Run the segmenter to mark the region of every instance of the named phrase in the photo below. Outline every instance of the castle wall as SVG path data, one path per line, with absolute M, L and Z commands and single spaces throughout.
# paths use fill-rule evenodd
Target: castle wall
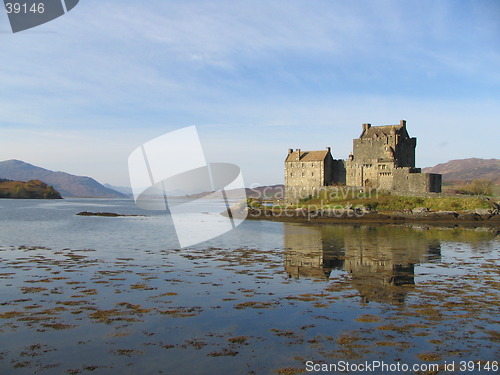
M 396 168 L 394 171 L 394 178 L 392 190 L 415 192 L 441 192 L 441 174 L 421 173 L 420 168 Z
M 412 169 L 408 167 L 403 167 L 401 168 L 395 168 L 393 171 L 393 181 L 391 190 L 404 191 L 410 191 L 410 179 L 412 177 L 413 185 L 415 185 L 415 181 L 412 175 Z
M 324 163 L 324 181 L 322 185 L 320 186 L 324 186 L 331 185 L 333 182 L 334 168 L 334 163 L 333 158 L 329 155 L 325 158 Z
M 430 181 L 429 188 L 428 192 L 442 193 L 442 174 L 429 173 L 430 177 Z
M 369 163 L 373 161 L 371 160 L 387 157 L 388 150 L 385 149 L 386 144 L 389 147 L 395 147 L 395 137 L 378 137 L 376 138 L 361 138 L 353 140 L 353 153 L 355 158 L 358 163 Z
M 305 198 L 316 193 L 320 187 L 331 184 L 333 172 L 332 167 L 333 159 L 330 157 L 325 158 L 325 161 L 303 161 L 299 160 L 295 161 L 289 161 L 285 163 L 285 192 L 287 199 L 295 200 Z
M 331 184 L 340 185 L 345 185 L 346 183 L 346 160 L 336 159 L 332 161 L 332 177 Z
M 350 160 L 346 160 L 346 185 L 349 186 L 362 186 L 362 183 L 360 175 L 361 175 L 361 171 L 359 170 L 358 172 L 359 167 Z
M 285 193 L 287 198 L 292 199 L 301 199 L 313 194 L 316 189 L 324 185 L 325 175 L 331 175 L 331 168 L 326 169 L 323 161 L 305 162 L 298 161 L 294 162 L 287 162 L 285 170 L 285 187 L 286 185 Z
M 416 138 L 407 138 L 398 143 L 395 149 L 395 153 L 394 154 L 396 162 L 396 166 L 401 167 L 415 167 L 415 156 L 416 142 Z
M 365 164 L 359 165 L 349 160 L 346 163 L 346 186 L 352 186 L 370 188 L 379 188 L 389 190 L 415 192 L 441 192 L 442 176 L 438 174 L 421 173 L 420 168 L 402 167 L 394 167 L 389 163 Z
M 409 182 L 409 191 L 416 192 L 434 192 L 438 193 L 441 192 L 442 179 L 442 175 L 438 174 L 424 173 L 415 173 L 410 175 Z
M 383 169 L 385 170 L 379 170 L 378 183 L 378 187 L 382 189 L 388 190 L 392 190 L 393 188 L 393 182 L 394 178 L 392 170 L 387 170 Z

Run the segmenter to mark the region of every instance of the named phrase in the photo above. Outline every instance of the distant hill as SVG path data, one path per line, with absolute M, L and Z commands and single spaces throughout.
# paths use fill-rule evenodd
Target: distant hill
M 63 172 L 56 172 L 39 167 L 17 160 L 8 160 L 0 162 L 0 178 L 22 181 L 35 180 L 39 180 L 54 187 L 62 196 L 69 197 L 95 197 L 118 198 L 128 197 L 119 192 L 105 187 L 90 177 L 78 176 L 73 175 Z
M 245 188 L 247 198 L 264 199 L 282 199 L 284 195 L 284 185 L 280 184 L 278 185 L 261 186 L 253 188 Z M 203 197 L 214 192 L 213 191 L 209 192 L 205 192 L 193 194 L 185 196 L 176 196 L 170 198 L 183 198 L 198 199 Z
M 246 193 L 248 198 L 254 198 L 271 199 L 275 198 L 278 199 L 282 199 L 284 196 L 284 185 L 280 184 L 279 185 L 263 186 L 252 188 L 253 189 L 247 188 Z
M 132 196 L 133 194 L 132 188 L 128 186 L 117 186 L 106 183 L 102 185 L 105 186 L 105 187 L 119 192 L 128 196 Z
M 38 180 L 31 180 L 27 182 L 19 181 L 13 181 L 1 179 L 0 182 L 0 198 L 21 199 L 62 199 L 61 195 L 52 187 Z
M 492 181 L 496 184 L 500 184 L 500 159 L 493 159 L 469 158 L 468 159 L 452 160 L 446 163 L 439 164 L 433 167 L 423 168 L 423 172 L 430 173 L 438 173 L 443 174 L 443 180 L 446 181 L 465 182 L 480 179 L 487 179 Z

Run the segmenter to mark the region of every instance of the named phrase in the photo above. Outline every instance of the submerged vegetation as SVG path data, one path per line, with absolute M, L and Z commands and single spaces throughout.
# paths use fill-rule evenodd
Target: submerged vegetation
M 493 365 L 498 336 L 498 261 L 494 251 L 497 242 L 495 230 L 432 229 L 386 226 L 298 226 L 294 224 L 284 227 L 285 247 L 281 249 L 227 248 L 173 249 L 132 253 L 130 257 L 108 258 L 99 250 L 55 249 L 40 247 L 1 247 L 0 255 L 3 267 L 0 277 L 7 284 L 0 310 L 0 331 L 5 342 L 13 341 L 0 352 L 0 372 L 11 373 L 14 369 L 25 368 L 28 372 L 82 374 L 101 369 L 106 372 L 155 373 L 263 373 L 292 374 L 307 373 L 307 363 L 332 363 L 341 359 L 356 363 L 375 358 L 400 358 L 401 362 L 440 365 L 467 358 Z M 304 240 L 319 247 L 304 249 Z

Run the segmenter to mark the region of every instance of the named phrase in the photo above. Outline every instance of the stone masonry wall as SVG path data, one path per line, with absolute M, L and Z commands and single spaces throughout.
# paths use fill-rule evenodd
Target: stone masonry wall
M 313 161 L 311 162 L 296 161 L 292 162 L 287 162 L 285 169 L 285 186 L 286 188 L 285 195 L 291 199 L 301 199 L 313 194 L 316 189 L 325 185 L 325 181 L 331 180 L 331 167 L 327 169 L 323 161 Z

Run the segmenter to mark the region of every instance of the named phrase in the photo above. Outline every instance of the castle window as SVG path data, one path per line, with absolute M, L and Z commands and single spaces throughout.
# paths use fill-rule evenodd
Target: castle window
M 293 177 L 293 173 L 290 173 L 290 177 Z
M 314 167 L 314 163 L 312 163 L 311 166 Z
M 306 164 L 302 163 L 302 168 L 306 167 L 305 166 L 305 165 Z
M 305 174 L 306 173 L 302 172 L 302 177 L 306 176 L 305 175 Z
M 313 173 L 312 171 L 311 176 L 314 176 L 314 172 Z

